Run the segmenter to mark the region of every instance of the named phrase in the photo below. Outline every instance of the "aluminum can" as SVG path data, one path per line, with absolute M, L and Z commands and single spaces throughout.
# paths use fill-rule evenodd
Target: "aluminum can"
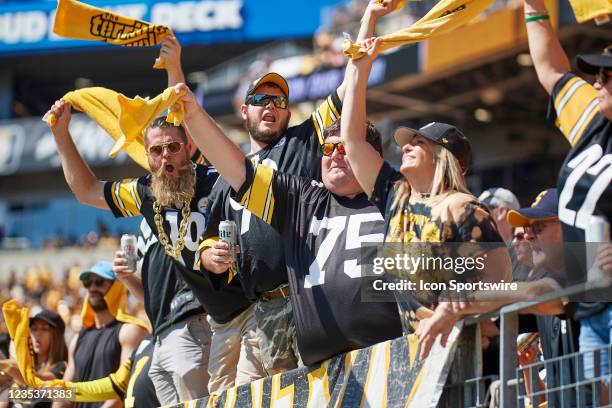
M 591 216 L 587 227 L 585 240 L 588 242 L 601 243 L 605 243 L 610 241 L 610 225 L 606 218 L 602 216 Z
M 229 247 L 229 251 L 232 256 L 232 259 L 235 263 L 236 259 L 237 231 L 237 227 L 235 222 L 230 220 L 220 221 L 219 228 L 219 241 L 222 242 L 227 243 Z
M 610 241 L 610 225 L 606 218 L 602 216 L 591 216 L 588 223 L 585 233 L 587 260 L 587 266 L 588 270 L 587 277 L 587 281 L 596 282 L 605 279 L 605 275 L 595 263 L 598 248 L 601 243 L 606 243 Z
M 120 243 L 121 249 L 124 253 L 125 258 L 126 258 L 128 263 L 127 265 L 132 273 L 137 270 L 137 239 L 135 235 L 128 234 L 124 234 L 121 238 Z

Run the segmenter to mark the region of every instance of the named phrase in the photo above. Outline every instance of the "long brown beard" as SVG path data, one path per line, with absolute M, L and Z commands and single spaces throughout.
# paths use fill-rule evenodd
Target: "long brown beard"
M 173 206 L 174 204 L 183 203 L 186 201 L 190 201 L 194 194 L 195 188 L 195 177 L 191 163 L 188 160 L 181 168 L 177 169 L 179 175 L 175 178 L 167 177 L 162 166 L 152 172 L 151 191 L 157 202 L 162 206 Z

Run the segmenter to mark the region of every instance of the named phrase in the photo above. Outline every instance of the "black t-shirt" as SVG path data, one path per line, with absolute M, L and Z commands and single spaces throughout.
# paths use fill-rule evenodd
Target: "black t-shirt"
M 105 377 L 116 371 L 119 366 L 121 359 L 121 345 L 119 342 L 119 332 L 122 326 L 121 322 L 115 320 L 101 328 L 97 328 L 83 329 L 79 332 L 76 347 L 74 352 L 75 376 L 74 381 L 90 381 Z M 89 408 L 100 407 L 103 403 L 78 403 L 75 407 L 82 408 Z
M 238 242 L 241 249 L 237 264 L 238 275 L 247 296 L 254 301 L 260 293 L 274 289 L 287 281 L 287 270 L 282 238 L 277 231 L 258 218 L 254 217 L 230 196 L 231 188 L 225 180 L 220 179 L 211 194 L 209 223 L 205 235 L 205 239 L 218 240 L 218 226 L 222 220 L 233 220 L 239 229 Z M 342 105 L 335 91 L 312 113 L 311 117 L 299 125 L 288 128 L 279 141 L 249 156 L 254 165 L 261 163 L 287 174 L 308 177 L 319 180 L 321 176 L 321 154 L 320 147 L 322 140 L 323 129 L 338 119 Z M 205 241 L 205 246 L 212 246 L 212 241 Z
M 586 229 L 592 215 L 603 216 L 608 222 L 612 221 L 612 122 L 599 111 L 599 103 L 597 99 L 597 91 L 589 84 L 573 73 L 568 72 L 555 84 L 551 97 L 551 113 L 556 125 L 565 135 L 572 147 L 563 164 L 558 179 L 559 203 L 559 218 L 562 224 L 565 242 L 584 242 Z M 608 303 L 578 303 L 574 316 L 579 319 L 592 315 L 602 310 Z M 570 284 L 586 281 L 586 257 L 582 265 L 569 271 L 567 279 Z
M 236 196 L 247 209 L 277 229 L 283 237 L 299 349 L 304 363 L 311 365 L 343 352 L 364 347 L 402 335 L 396 303 L 390 294 L 386 302 L 365 302 L 361 301 L 362 287 L 371 287 L 375 277 L 362 276 L 361 265 L 376 256 L 376 248 L 362 250 L 362 243 L 380 243 L 383 239 L 383 220 L 378 210 L 369 203 L 364 193 L 352 199 L 335 196 L 320 183 L 313 180 L 281 173 L 261 164 L 254 169 L 247 159 L 247 180 Z
M 144 290 L 145 310 L 153 328 L 153 334 L 156 335 L 171 325 L 180 321 L 190 315 L 204 313 L 204 310 L 179 272 L 175 263 L 166 252 L 145 220 L 141 222 L 137 246 L 139 255 L 142 259 L 142 282 Z
M 221 323 L 227 322 L 247 308 L 250 303 L 243 294 L 242 289 L 238 283 L 224 287 L 222 291 L 215 290 L 208 274 L 200 272 L 198 264 L 199 255 L 198 246 L 207 224 L 206 213 L 210 192 L 219 175 L 213 167 L 197 165 L 195 194 L 190 205 L 191 212 L 187 232 L 184 238 L 185 246 L 181 253 L 179 261 L 171 260 L 176 272 L 181 275 L 203 307 L 215 320 Z M 106 182 L 104 188 L 105 200 L 116 217 L 128 217 L 142 215 L 157 239 L 157 227 L 154 220 L 153 197 L 150 191 L 151 176 L 147 175 L 142 177 L 133 179 L 127 179 L 117 182 Z M 178 235 L 179 227 L 182 220 L 182 211 L 173 207 L 164 207 L 161 212 L 164 230 L 174 248 Z M 160 247 L 151 254 L 148 265 L 160 265 L 167 262 L 165 251 Z M 154 284 L 147 281 L 147 285 Z

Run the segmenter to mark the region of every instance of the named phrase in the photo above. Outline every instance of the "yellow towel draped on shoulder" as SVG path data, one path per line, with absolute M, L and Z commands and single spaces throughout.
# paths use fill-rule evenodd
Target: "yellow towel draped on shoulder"
M 129 315 L 124 311 L 127 304 L 127 290 L 123 284 L 116 279 L 109 290 L 104 297 L 109 311 L 119 322 L 135 324 L 150 332 L 149 326 L 144 322 L 136 317 Z M 82 323 L 83 327 L 90 328 L 95 325 L 95 313 L 88 300 L 90 295 L 86 295 L 83 301 L 83 305 L 81 313 Z
M 418 42 L 436 35 L 448 32 L 467 23 L 477 16 L 492 4 L 494 0 L 442 0 L 435 5 L 426 15 L 409 27 L 381 37 L 380 51 L 383 51 L 411 43 Z M 363 56 L 366 50 L 349 40 L 345 40 L 343 52 L 350 58 L 357 60 Z
M 152 99 L 138 97 L 129 98 L 112 90 L 100 87 L 91 87 L 69 92 L 63 96 L 64 100 L 71 104 L 74 108 L 85 113 L 113 137 L 116 142 L 108 156 L 113 157 L 121 150 L 125 150 L 128 155 L 143 168 L 149 169 L 144 147 L 144 131 L 153 121 L 158 116 L 178 101 L 180 108 L 177 112 L 170 111 L 165 119 L 177 126 L 182 122 L 184 115 L 184 107 L 178 100 L 185 92 L 176 93 L 173 87 L 169 87 L 161 94 Z M 55 117 L 44 118 L 50 125 L 54 125 Z
M 137 20 L 123 15 L 99 8 L 74 0 L 58 0 L 53 30 L 57 35 L 68 38 L 100 41 L 123 46 L 153 46 L 158 44 L 168 35 L 173 36 L 171 29 L 165 26 Z M 154 68 L 163 69 L 165 65 L 163 59 L 159 58 L 155 63 Z

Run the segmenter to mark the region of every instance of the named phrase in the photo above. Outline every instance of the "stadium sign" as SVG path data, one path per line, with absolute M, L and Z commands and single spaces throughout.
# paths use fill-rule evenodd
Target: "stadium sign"
M 55 141 L 51 132 L 44 122 L 38 119 L 31 118 L 0 122 L 0 176 L 17 173 L 43 171 L 47 171 L 51 168 L 60 168 L 60 162 Z M 70 126 L 70 130 L 78 150 L 89 164 L 93 166 L 104 165 L 117 165 L 131 162 L 130 158 L 123 151 L 112 159 L 107 156 L 114 144 L 114 140 L 102 129 L 98 125 L 83 114 L 74 114 Z
M 87 4 L 106 9 L 136 19 L 164 25 L 170 27 L 184 44 L 271 40 L 283 37 L 310 37 L 320 25 L 320 8 L 339 2 L 341 0 L 314 0 L 305 4 L 301 2 L 281 2 L 272 7 L 263 1 L 257 0 L 247 2 L 243 0 L 202 0 L 196 1 L 162 0 L 86 0 Z M 31 2 L 11 2 L 0 5 L 0 54 L 4 54 L 88 47 L 106 47 L 110 45 L 101 43 L 62 38 L 53 33 L 56 3 L 47 1 L 33 1 Z M 299 19 L 286 18 L 289 15 L 300 15 Z

